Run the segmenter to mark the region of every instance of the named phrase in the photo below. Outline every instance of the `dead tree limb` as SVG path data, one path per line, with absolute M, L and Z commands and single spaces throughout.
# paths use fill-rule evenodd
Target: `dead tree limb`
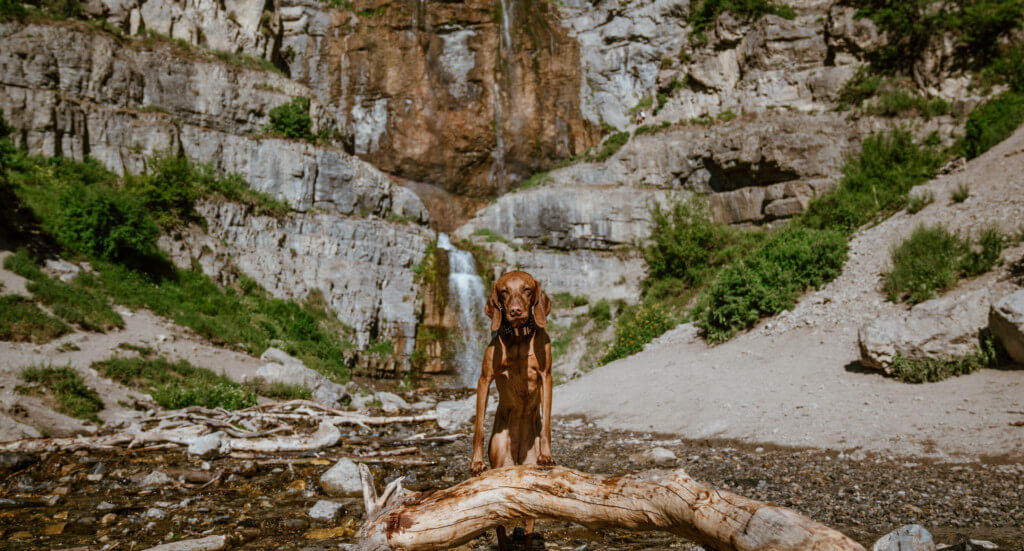
M 659 470 L 618 477 L 589 474 L 561 467 L 516 466 L 493 470 L 442 491 L 415 493 L 402 488 L 399 480 L 391 483 L 378 499 L 366 466 L 361 465 L 367 520 L 360 532 L 359 550 L 364 551 L 406 550 L 411 551 L 446 549 L 466 542 L 489 528 L 521 519 L 537 518 L 579 523 L 592 529 L 617 527 L 637 531 L 666 531 L 718 551 L 765 551 L 808 550 L 864 551 L 863 547 L 846 536 L 792 510 L 755 501 L 729 492 L 716 490 L 691 479 L 683 469 L 668 471 Z

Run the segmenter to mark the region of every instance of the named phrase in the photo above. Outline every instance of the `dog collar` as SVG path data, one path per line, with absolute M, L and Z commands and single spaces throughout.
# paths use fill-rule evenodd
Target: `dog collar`
M 519 327 L 514 327 L 507 324 L 503 324 L 498 332 L 493 332 L 495 335 L 499 333 L 504 336 L 509 336 L 522 337 L 532 335 L 536 329 L 532 316 L 526 325 Z

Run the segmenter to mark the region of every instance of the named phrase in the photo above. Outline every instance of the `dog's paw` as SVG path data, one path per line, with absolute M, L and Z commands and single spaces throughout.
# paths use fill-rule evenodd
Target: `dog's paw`
M 549 467 L 557 465 L 550 454 L 540 454 L 537 460 L 537 465 L 541 466 Z
M 486 464 L 481 460 L 474 460 L 471 464 L 471 476 L 477 476 L 481 474 L 487 470 Z

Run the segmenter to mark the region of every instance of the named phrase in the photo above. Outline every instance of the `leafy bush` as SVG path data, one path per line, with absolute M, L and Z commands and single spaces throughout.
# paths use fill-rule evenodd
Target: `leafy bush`
M 1010 136 L 1024 121 L 1024 94 L 1016 93 L 1004 93 L 973 109 L 967 118 L 965 135 L 960 144 L 960 153 L 968 159 L 973 159 Z
M 846 257 L 847 246 L 844 234 L 835 230 L 813 230 L 792 225 L 773 235 L 751 254 L 721 270 L 714 282 L 701 294 L 695 309 L 696 325 L 704 330 L 708 341 L 717 342 L 729 339 L 736 331 L 748 327 L 762 318 L 791 308 L 800 294 L 809 287 L 816 288 L 839 275 Z
M 123 261 L 152 255 L 156 250 L 156 240 L 160 229 L 153 221 L 143 203 L 133 196 L 114 189 L 80 184 L 59 192 L 57 207 L 59 213 L 52 225 L 52 231 L 60 243 L 69 249 L 88 256 L 114 261 Z
M 48 315 L 29 299 L 16 295 L 5 295 L 0 297 L 0 341 L 29 342 L 36 344 L 43 344 L 71 331 L 71 328 L 62 322 Z
M 835 229 L 848 233 L 871 221 L 880 213 L 900 209 L 905 205 L 907 194 L 911 188 L 932 178 L 945 159 L 942 152 L 932 147 L 915 142 L 912 135 L 904 130 L 894 130 L 887 133 L 878 134 L 865 139 L 861 152 L 847 160 L 843 168 L 843 175 L 835 192 L 820 196 L 812 200 L 806 212 L 799 217 L 798 223 L 814 229 Z
M 177 409 L 193 406 L 212 408 L 222 407 L 231 410 L 239 409 L 256 404 L 256 394 L 223 376 L 206 369 L 194 366 L 186 361 L 171 362 L 162 358 L 138 358 L 113 358 L 99 362 L 94 362 L 91 366 L 107 377 L 132 387 L 148 392 L 159 405 L 167 409 Z
M 1000 82 L 1006 84 L 1012 92 L 1024 93 L 1024 42 L 1008 48 L 999 55 L 983 72 L 984 79 L 990 82 Z
M 974 352 L 958 357 L 943 359 L 931 358 L 915 359 L 907 358 L 898 354 L 893 358 L 894 375 L 899 379 L 908 383 L 914 383 L 937 382 L 955 376 L 965 375 L 984 367 L 996 367 L 999 363 L 999 353 L 993 337 L 984 340 L 981 347 Z
M 766 0 L 702 0 L 691 12 L 688 19 L 692 29 L 692 36 L 695 41 L 704 42 L 704 33 L 712 27 L 720 14 L 727 11 L 732 13 L 740 18 L 750 21 L 757 19 L 767 14 L 772 14 L 792 20 L 796 14 L 791 6 Z
M 880 76 L 871 74 L 870 70 L 866 67 L 861 67 L 857 71 L 845 84 L 839 95 L 838 101 L 841 106 L 846 107 L 854 107 L 859 106 L 866 100 L 874 96 L 882 86 L 884 80 Z
M 694 197 L 688 200 L 676 199 L 665 208 L 656 202 L 650 210 L 652 244 L 645 249 L 645 258 L 650 269 L 649 279 L 658 280 L 672 278 L 682 280 L 687 286 L 696 287 L 702 285 L 721 267 L 739 258 L 755 245 L 761 233 L 738 230 L 723 224 L 713 222 L 707 206 Z
M 290 138 L 310 140 L 314 137 L 311 132 L 312 122 L 309 112 L 310 103 L 309 98 L 300 96 L 294 98 L 289 102 L 273 108 L 268 113 L 270 120 L 270 129 L 275 132 L 281 133 Z
M 653 302 L 642 304 L 635 308 L 626 310 L 620 315 L 616 324 L 616 333 L 615 340 L 600 360 L 602 365 L 640 352 L 647 343 L 659 336 L 676 325 L 677 320 L 671 313 L 659 304 Z
M 103 402 L 94 389 L 85 384 L 78 372 L 69 366 L 58 367 L 48 366 L 31 366 L 21 370 L 20 377 L 28 383 L 33 383 L 50 391 L 58 404 L 57 411 L 78 418 L 96 421 L 100 421 L 96 413 L 104 408 Z M 32 388 L 19 387 L 19 391 L 24 393 L 33 392 Z
M 952 233 L 943 225 L 926 226 L 922 224 L 918 226 L 906 240 L 892 248 L 891 252 L 892 268 L 883 274 L 884 280 L 883 288 L 889 300 L 894 302 L 903 301 L 913 304 L 932 298 L 938 293 L 955 285 L 961 276 L 976 276 L 989 270 L 995 265 L 1005 245 L 1005 238 L 998 229 L 992 228 L 983 231 L 980 241 L 981 251 L 972 250 L 969 241 Z

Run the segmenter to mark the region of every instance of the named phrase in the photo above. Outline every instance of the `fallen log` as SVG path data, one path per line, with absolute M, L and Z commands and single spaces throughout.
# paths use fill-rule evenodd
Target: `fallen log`
M 367 518 L 359 534 L 358 551 L 406 550 L 417 551 L 444 549 L 465 543 L 486 530 L 513 521 L 535 518 L 579 523 L 593 530 L 616 527 L 636 531 L 666 531 L 718 551 L 768 551 L 811 550 L 864 551 L 863 547 L 846 536 L 792 510 L 763 503 L 703 485 L 689 477 L 684 470 L 657 470 L 617 477 L 589 474 L 562 467 L 515 466 L 492 470 L 450 488 L 433 492 L 411 492 L 401 487 L 401 479 L 395 480 L 377 497 L 369 467 L 360 464 Z

